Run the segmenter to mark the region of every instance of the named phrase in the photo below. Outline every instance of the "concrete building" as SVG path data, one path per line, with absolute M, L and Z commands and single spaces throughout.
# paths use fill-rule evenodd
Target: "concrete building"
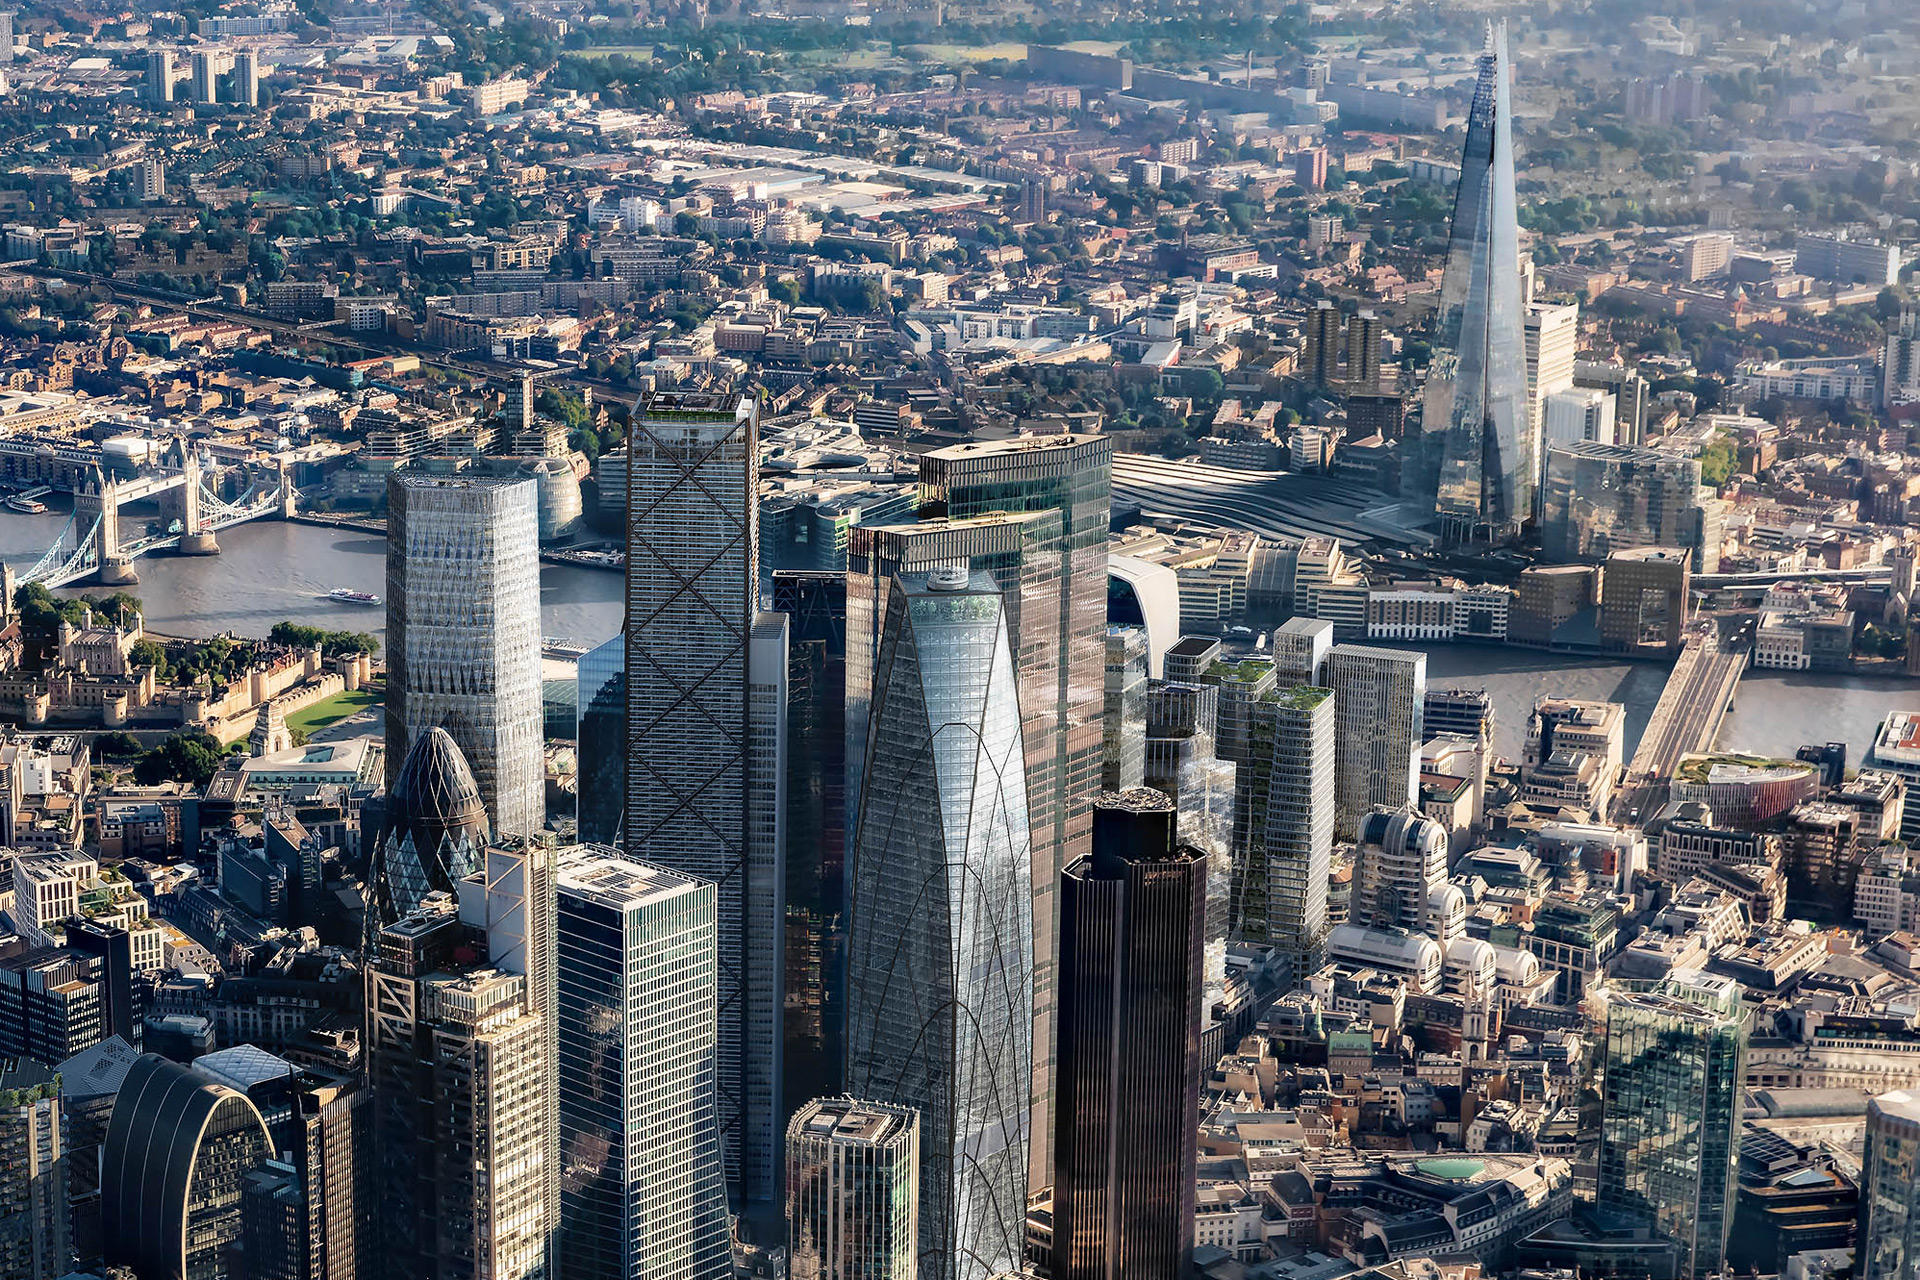
M 223 58 L 219 51 L 208 49 L 195 49 L 191 55 L 192 101 L 197 104 L 212 104 L 217 102 L 217 79 L 221 71 Z
M 250 49 L 244 49 L 234 53 L 235 103 L 252 108 L 259 106 L 259 73 L 258 54 Z
M 1352 910 L 1353 923 L 1369 928 L 1438 932 L 1429 918 L 1431 898 L 1447 880 L 1449 845 L 1446 832 L 1440 824 L 1411 809 L 1396 810 L 1381 808 L 1364 815 L 1358 831 L 1356 884 Z
M 1794 246 L 1794 271 L 1820 280 L 1843 284 L 1856 283 L 1878 287 L 1896 283 L 1901 263 L 1898 246 L 1872 240 L 1851 238 L 1845 234 L 1802 232 L 1797 235 Z
M 1646 547 L 1610 553 L 1606 559 L 1601 585 L 1599 628 L 1603 646 L 1611 651 L 1628 652 L 1659 650 L 1678 652 L 1688 618 L 1691 557 L 1685 550 L 1667 547 Z
M 542 744 L 541 661 L 537 491 L 533 481 L 434 477 L 396 472 L 388 481 L 386 761 L 391 789 L 415 739 L 433 728 L 445 729 L 470 766 L 495 835 L 532 835 L 545 829 L 545 769 Z
M 174 91 L 174 71 L 173 54 L 171 50 L 160 49 L 148 52 L 145 85 L 147 98 L 150 103 L 157 104 L 172 103 Z

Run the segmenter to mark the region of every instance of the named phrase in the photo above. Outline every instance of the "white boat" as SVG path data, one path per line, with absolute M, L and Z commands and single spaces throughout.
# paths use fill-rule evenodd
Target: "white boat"
M 365 605 L 377 605 L 381 603 L 380 597 L 367 592 L 341 587 L 332 589 L 327 593 L 328 598 L 338 602 Z

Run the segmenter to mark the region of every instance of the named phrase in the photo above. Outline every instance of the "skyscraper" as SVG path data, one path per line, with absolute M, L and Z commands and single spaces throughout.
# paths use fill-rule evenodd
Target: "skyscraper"
M 772 606 L 789 618 L 785 884 L 783 1114 L 791 1115 L 808 1100 L 839 1092 L 844 1078 L 845 1012 L 846 792 L 847 576 L 840 573 L 774 572 Z
M 213 1083 L 168 1060 L 151 1054 L 140 1057 L 129 1069 L 114 1104 L 102 1158 L 102 1205 L 107 1263 L 131 1267 L 138 1275 L 223 1280 L 232 1274 L 233 1246 L 240 1236 L 240 1191 L 247 1173 L 268 1159 L 271 1144 L 259 1113 L 243 1094 Z
M 432 892 L 452 892 L 459 881 L 480 867 L 490 835 L 488 817 L 475 780 L 461 751 L 447 732 L 436 726 L 415 737 L 383 802 L 369 840 L 372 862 L 369 937 L 383 924 L 411 913 Z
M 618 843 L 626 803 L 626 641 L 618 634 L 582 656 L 577 667 L 577 741 L 578 767 L 576 834 L 581 843 Z
M 533 835 L 545 827 L 545 774 L 542 744 L 540 592 L 535 483 L 527 480 L 453 478 L 397 473 L 389 478 L 386 755 L 390 789 L 415 738 L 436 726 L 446 730 L 469 764 L 495 834 Z
M 1127 790 L 1143 785 L 1145 759 L 1145 701 L 1148 682 L 1146 633 L 1141 628 L 1109 626 L 1106 641 L 1105 698 L 1102 787 L 1107 790 Z
M 220 69 L 216 50 L 196 49 L 191 52 L 191 70 L 192 100 L 197 104 L 211 104 L 217 102 L 217 77 Z
M 12 1280 L 53 1280 L 69 1272 L 70 1224 L 68 1213 L 69 1172 L 60 1082 L 49 1067 L 22 1058 L 0 1066 L 0 1208 L 0 1275 Z
M 626 600 L 628 765 L 625 847 L 630 854 L 714 883 L 717 893 L 718 1122 L 729 1178 L 750 1198 L 772 1193 L 773 1169 L 742 1165 L 742 1140 L 750 1106 L 742 1055 L 749 990 L 779 992 L 775 941 L 748 928 L 749 879 L 763 866 L 750 852 L 746 796 L 749 744 L 749 651 L 758 598 L 757 530 L 758 402 L 712 393 L 660 393 L 634 415 L 629 447 L 628 555 Z
M 1896 1091 L 1874 1098 L 1868 1106 L 1859 1203 L 1860 1213 L 1854 1271 L 1859 1280 L 1908 1280 L 1920 1255 L 1920 1143 L 1920 1097 L 1911 1091 Z
M 1341 313 L 1336 303 L 1327 299 L 1320 299 L 1309 314 L 1306 329 L 1306 375 L 1317 386 L 1329 386 L 1338 381 L 1338 363 L 1340 355 Z
M 1254 707 L 1249 757 L 1240 767 L 1238 839 L 1232 907 L 1233 937 L 1275 946 L 1292 959 L 1296 981 L 1318 966 L 1328 925 L 1326 899 L 1336 815 L 1336 696 L 1324 687 L 1300 686 L 1268 691 Z
M 1426 680 L 1425 653 L 1353 644 L 1335 645 L 1328 654 L 1326 683 L 1334 692 L 1338 748 L 1338 797 L 1335 831 L 1341 839 L 1354 836 L 1361 818 L 1376 805 L 1398 808 L 1417 803 L 1419 755 L 1424 742 L 1424 700 Z
M 1699 459 L 1640 446 L 1584 443 L 1555 444 L 1548 451 L 1540 533 L 1543 553 L 1552 562 L 1603 560 L 1616 551 L 1650 547 L 1686 548 L 1701 573 L 1718 571 L 1720 542 L 1725 530 L 1725 504 L 1700 483 Z
M 561 853 L 556 881 L 562 1215 L 557 1250 L 559 1273 L 580 1280 L 723 1280 L 731 1274 L 725 1182 L 717 1120 L 715 1073 L 716 889 L 709 883 L 597 847 L 577 846 Z
M 368 980 L 368 1078 L 373 1090 L 379 1250 L 372 1269 L 394 1280 L 454 1280 L 480 1271 L 503 1280 L 526 1280 L 546 1274 L 552 1229 L 552 1037 L 541 1005 L 540 974 L 512 971 L 490 953 L 497 941 L 488 929 L 488 961 L 472 956 L 472 939 L 452 895 L 431 895 L 411 914 L 380 929 Z M 480 915 L 489 919 L 499 907 L 482 885 Z M 531 953 L 521 962 L 535 970 Z
M 1537 487 L 1541 473 L 1542 453 L 1544 449 L 1546 405 L 1550 397 L 1573 388 L 1578 347 L 1579 308 L 1577 303 L 1539 303 L 1525 301 L 1524 333 L 1529 417 Z
M 1173 798 L 1177 811 L 1177 828 L 1184 843 L 1201 851 L 1207 858 L 1207 899 L 1203 975 L 1203 1006 L 1210 1009 L 1224 992 L 1226 944 L 1231 925 L 1237 765 L 1217 758 L 1213 743 L 1218 691 L 1212 686 L 1151 680 L 1146 701 L 1146 757 L 1143 783 Z
M 789 620 L 784 613 L 762 612 L 756 618 L 750 640 L 748 684 L 749 736 L 747 763 L 748 875 L 745 888 L 745 928 L 754 965 L 746 991 L 739 1052 L 745 1104 L 741 1140 L 742 1186 L 749 1198 L 768 1199 L 776 1194 L 783 1116 L 783 1056 L 786 802 L 788 739 Z M 724 1046 L 719 1057 L 724 1065 L 728 1051 Z
M 1732 1217 L 1739 1148 L 1746 1039 L 1740 986 L 1727 978 L 1698 974 L 1665 980 L 1649 992 L 1616 996 L 1608 1005 L 1598 1196 L 1600 1208 L 1642 1221 L 1680 1246 L 1680 1274 L 1700 1278 L 1721 1271 Z
M 172 50 L 151 50 L 147 55 L 146 89 L 149 102 L 159 104 L 173 102 L 174 67 Z
M 235 90 L 235 101 L 241 105 L 252 107 L 258 107 L 258 89 L 259 69 L 257 53 L 250 49 L 238 51 L 234 56 Z
M 1047 1110 L 1051 1090 L 1055 885 L 1061 865 L 1086 853 L 1103 754 L 1104 654 L 1110 510 L 1112 441 L 1103 435 L 1060 435 L 958 445 L 923 454 L 920 473 L 921 517 L 961 519 L 995 513 L 1049 513 L 1059 518 L 1057 575 L 1039 565 L 1046 548 L 1034 547 L 1017 611 L 1010 608 L 1009 623 L 1016 653 L 1032 819 L 1033 977 L 1035 999 L 1033 1173 L 1036 1185 L 1045 1184 L 1051 1133 Z
M 786 1194 L 790 1275 L 795 1280 L 912 1280 L 917 1276 L 918 1224 L 919 1114 L 913 1109 L 840 1097 L 812 1100 L 795 1113 L 786 1131 Z
M 1175 804 L 1157 791 L 1105 793 L 1095 805 L 1092 854 L 1069 865 L 1062 874 L 1058 1082 L 1053 1202 L 1054 1246 L 1051 1273 L 1059 1280 L 1181 1280 L 1193 1245 L 1200 1077 L 1206 858 L 1199 850 L 1175 844 Z
M 1446 831 L 1438 823 L 1411 809 L 1381 809 L 1364 815 L 1358 830 L 1358 863 L 1351 917 L 1359 924 L 1377 928 L 1403 928 L 1418 931 L 1427 927 L 1430 895 L 1447 880 L 1449 844 Z
M 922 1113 L 919 1263 L 923 1280 L 973 1280 L 1018 1266 L 1024 1250 L 1033 1020 L 1033 903 L 1027 781 L 1009 628 L 1001 595 L 989 575 L 956 566 L 901 576 L 888 598 L 871 712 L 872 756 L 863 775 L 851 878 L 849 1086 L 855 1096 L 916 1108 Z
M 1433 504 L 1443 535 L 1450 541 L 1510 540 L 1532 516 L 1538 463 L 1527 393 L 1524 303 L 1520 272 L 1506 28 L 1491 24 L 1471 105 L 1424 404 L 1419 456 L 1407 470 L 1408 497 Z

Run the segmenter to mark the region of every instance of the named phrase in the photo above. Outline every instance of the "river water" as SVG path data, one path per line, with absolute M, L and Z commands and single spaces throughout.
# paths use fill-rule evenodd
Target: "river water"
M 136 562 L 149 627 L 166 634 L 201 636 L 225 632 L 261 636 L 282 619 L 335 629 L 384 631 L 384 609 L 335 603 L 324 596 L 333 587 L 348 587 L 384 596 L 385 547 L 378 535 L 263 519 L 220 533 L 222 554 L 215 558 L 145 557 Z M 1622 702 L 1627 708 L 1627 752 L 1631 755 L 1659 697 L 1668 669 L 1653 663 L 1595 661 L 1488 645 L 1437 645 L 1428 649 L 1429 684 L 1485 688 L 1492 694 L 1496 712 L 1496 751 L 1517 760 L 1521 752 L 1528 713 L 1536 699 L 1547 695 Z M 1881 718 L 1892 708 L 1920 709 L 1920 681 L 1835 675 L 1752 671 L 1743 681 L 1719 743 L 1727 748 L 1788 757 L 1801 743 L 1845 740 L 1856 763 L 1866 753 Z M 542 634 L 594 645 L 619 631 L 624 584 L 616 573 L 568 566 L 542 565 Z M 67 520 L 64 510 L 33 517 L 0 509 L 0 558 L 22 570 L 34 562 Z

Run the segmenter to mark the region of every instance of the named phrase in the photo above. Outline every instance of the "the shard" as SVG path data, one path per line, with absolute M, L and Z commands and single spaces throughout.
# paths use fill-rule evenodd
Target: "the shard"
M 1511 541 L 1532 517 L 1536 479 L 1526 377 L 1524 298 L 1519 264 L 1517 207 L 1511 126 L 1510 75 L 1505 24 L 1490 24 L 1470 112 L 1422 416 L 1419 456 L 1408 459 L 1406 488 L 1410 499 L 1423 506 L 1431 501 L 1444 540 L 1452 543 Z

